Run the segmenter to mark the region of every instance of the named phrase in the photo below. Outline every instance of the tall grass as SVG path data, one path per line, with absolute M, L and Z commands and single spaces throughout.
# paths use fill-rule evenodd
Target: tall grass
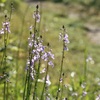
M 4 40 L 3 43 L 4 47 L 3 54 L 1 61 L 1 65 L 0 65 L 3 70 L 2 69 L 2 74 L 0 77 L 0 81 L 4 80 L 3 81 L 3 85 L 0 86 L 1 89 L 2 87 L 3 94 L 2 92 L 3 95 L 0 94 L 0 99 L 4 100 L 8 100 L 12 99 L 17 100 L 63 100 L 99 100 L 100 98 L 100 89 L 99 84 L 100 86 L 99 80 L 96 84 L 94 81 L 94 86 L 89 83 L 88 74 L 88 62 L 94 60 L 90 57 L 87 57 L 89 51 L 85 50 L 84 53 L 84 64 L 82 73 L 80 73 L 80 75 L 73 71 L 69 77 L 67 83 L 65 78 L 67 74 L 66 74 L 64 70 L 64 66 L 68 66 L 64 64 L 66 60 L 66 51 L 67 53 L 71 50 L 68 51 L 69 38 L 66 29 L 64 24 L 63 27 L 62 25 L 60 34 L 58 35 L 58 39 L 61 43 L 60 47 L 61 51 L 62 54 L 60 59 L 62 59 L 57 62 L 61 64 L 58 66 L 54 63 L 56 58 L 53 52 L 52 46 L 50 42 L 45 43 L 45 38 L 44 38 L 40 29 L 41 14 L 40 10 L 39 5 L 37 5 L 33 14 L 33 18 L 31 22 L 35 22 L 30 24 L 30 29 L 27 31 L 29 32 L 29 36 L 27 41 L 28 41 L 28 48 L 26 52 L 24 53 L 27 53 L 27 59 L 23 58 L 28 62 L 24 62 L 26 63 L 25 65 L 27 66 L 20 65 L 24 67 L 24 72 L 23 70 L 19 70 L 20 62 L 19 64 L 20 58 L 19 60 L 21 46 L 21 42 L 23 38 L 24 24 L 26 24 L 25 22 L 25 18 L 29 9 L 29 5 L 26 9 L 22 19 L 22 24 L 19 41 L 17 47 L 18 47 L 16 59 L 16 76 L 13 80 L 15 79 L 15 89 L 14 93 L 9 93 L 11 90 L 9 84 L 11 84 L 8 75 L 9 73 L 7 69 L 6 68 L 11 69 L 6 65 L 8 65 L 7 56 L 7 52 L 9 52 L 8 47 L 8 45 L 9 35 L 13 35 L 8 33 L 12 32 L 10 30 L 10 24 L 12 19 L 12 9 L 8 18 L 7 14 L 6 16 L 5 14 L 5 20 L 3 23 L 2 29 L 0 31 L 0 35 L 3 35 Z M 52 81 L 49 80 L 53 77 L 50 76 L 53 70 L 56 74 L 57 72 L 57 83 L 52 86 L 51 87 Z M 22 72 L 25 79 L 22 81 L 23 79 L 19 78 L 19 71 Z M 19 87 L 22 91 L 22 93 L 23 94 L 19 95 L 18 90 L 19 92 Z M 21 88 L 20 86 L 20 82 L 21 80 L 24 84 Z M 56 66 L 60 69 L 58 73 L 55 69 Z M 11 2 L 11 10 L 12 8 L 13 10 L 13 5 Z M 54 90 L 51 88 L 55 86 Z M 14 88 L 13 85 L 11 88 Z

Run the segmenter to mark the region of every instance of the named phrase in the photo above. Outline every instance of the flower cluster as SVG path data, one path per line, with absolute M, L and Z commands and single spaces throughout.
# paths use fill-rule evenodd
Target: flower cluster
M 52 60 L 49 59 L 54 59 L 54 53 L 53 55 L 51 51 L 53 51 L 51 50 L 47 52 L 46 52 L 42 55 L 42 59 L 45 61 L 48 61 L 48 65 L 54 67 L 54 65 L 52 61 Z
M 100 93 L 96 98 L 95 100 L 100 100 Z
M 33 18 L 37 20 L 36 21 L 38 24 L 40 21 L 40 16 L 39 12 L 37 12 L 35 11 L 33 15 Z
M 0 30 L 0 34 L 4 34 L 5 32 L 10 33 L 10 22 L 6 22 L 8 21 L 2 23 L 2 29 Z
M 33 77 L 32 73 L 33 73 L 34 68 L 33 67 L 36 62 L 40 60 L 38 59 L 42 59 L 43 61 L 47 61 L 49 66 L 55 67 L 54 66 L 54 65 L 52 61 L 53 58 L 54 60 L 54 54 L 52 54 L 52 50 L 51 49 L 48 51 L 46 51 L 46 49 L 47 47 L 43 45 L 42 37 L 37 37 L 36 41 L 35 39 L 34 41 L 34 34 L 31 34 L 30 38 L 28 38 L 29 42 L 29 49 L 31 50 L 30 53 L 32 58 L 28 60 L 28 66 L 30 66 L 31 71 L 32 69 L 31 73 L 32 71 L 31 76 Z
M 68 52 L 68 46 L 67 46 L 69 42 L 68 35 L 65 30 L 64 25 L 62 28 L 63 33 L 62 31 L 59 35 L 59 39 L 63 41 L 64 50 L 67 50 Z
M 45 50 L 44 52 L 45 48 L 45 46 L 43 46 L 43 42 L 41 38 L 36 38 L 38 39 L 34 40 L 34 34 L 31 34 L 30 38 L 28 38 L 29 42 L 29 56 L 30 56 L 28 61 L 27 66 L 29 66 L 28 70 L 29 68 L 31 70 L 31 74 L 30 72 L 32 79 L 34 79 L 34 72 L 35 74 L 34 66 L 37 61 L 40 61 L 38 60 L 42 58 L 40 57 L 44 54 Z
M 48 75 L 47 74 L 46 81 L 47 86 L 50 86 L 51 85 L 50 76 Z M 40 79 L 38 79 L 38 82 L 44 82 L 45 80 L 44 76 L 42 80 Z
M 40 14 L 38 10 L 38 4 L 36 7 L 36 11 L 34 11 L 33 17 L 36 21 L 38 24 L 40 21 Z
M 9 17 L 8 19 L 7 15 L 5 15 L 5 20 L 2 24 L 2 29 L 0 30 L 0 34 L 3 34 L 8 33 L 6 34 L 10 33 L 10 26 Z

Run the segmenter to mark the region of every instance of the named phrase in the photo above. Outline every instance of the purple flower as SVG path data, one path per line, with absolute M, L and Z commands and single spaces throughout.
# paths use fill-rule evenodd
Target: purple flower
M 38 24 L 40 21 L 40 15 L 38 11 L 35 11 L 33 15 L 33 17 L 36 21 Z
M 59 38 L 62 42 L 63 40 L 64 45 L 63 43 L 64 49 L 64 50 L 68 51 L 68 46 L 67 46 L 69 42 L 68 36 L 65 32 L 65 34 L 61 33 L 59 34 Z
M 49 52 L 45 52 L 42 56 L 41 58 L 45 61 L 48 61 L 48 65 L 54 67 L 54 65 L 52 61 L 50 60 L 53 59 L 54 59 L 54 53 L 53 55 L 51 51 L 47 51 Z
M 0 34 L 4 34 L 6 30 L 7 33 L 10 33 L 10 22 L 3 22 L 2 25 L 2 29 L 0 30 Z
M 87 92 L 85 91 L 84 90 L 82 95 L 85 96 L 87 95 Z
M 42 58 L 45 62 L 46 61 L 48 60 L 48 56 L 46 52 L 42 55 L 41 59 Z
M 10 22 L 4 22 L 3 25 L 4 30 L 6 30 L 9 34 L 10 32 Z
M 64 47 L 64 50 L 68 51 L 69 50 L 66 44 Z
M 54 58 L 54 53 L 53 55 L 50 51 L 47 53 L 49 58 L 50 56 L 53 60 Z
M 50 52 L 46 52 L 42 55 L 42 59 L 45 61 L 47 61 L 49 59 L 54 59 L 54 54 L 53 54 L 49 51 Z
M 45 48 L 45 46 L 43 46 L 41 42 L 37 45 L 37 51 L 39 52 L 43 52 Z
M 68 36 L 67 34 L 64 34 L 63 41 L 64 39 L 65 44 L 69 43 Z
M 50 61 L 49 60 L 48 65 L 54 67 L 54 65 L 52 61 Z

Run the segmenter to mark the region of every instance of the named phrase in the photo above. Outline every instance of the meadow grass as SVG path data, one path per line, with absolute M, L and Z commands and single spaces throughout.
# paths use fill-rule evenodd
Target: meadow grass
M 50 48 L 52 48 L 55 55 L 54 65 L 55 67 L 53 68 L 49 67 L 49 72 L 51 84 L 47 92 L 45 93 L 50 93 L 50 99 L 51 100 L 55 100 L 56 98 L 56 92 L 58 91 L 59 87 L 57 87 L 59 83 L 60 67 L 60 63 L 62 55 L 62 49 L 60 48 L 63 48 L 62 44 L 59 40 L 59 33 L 62 31 L 60 30 L 63 25 L 66 27 L 67 33 L 69 36 L 70 44 L 68 45 L 69 51 L 65 52 L 63 67 L 63 71 L 64 75 L 63 77 L 62 88 L 63 94 L 61 98 L 68 98 L 68 100 L 96 100 L 95 98 L 100 94 L 100 90 L 99 86 L 100 78 L 99 70 L 100 66 L 99 56 L 100 52 L 100 46 L 97 44 L 92 43 L 89 38 L 85 29 L 84 31 L 84 25 L 87 23 L 91 23 L 97 21 L 95 20 L 100 20 L 100 19 L 96 19 L 96 15 L 92 16 L 88 14 L 84 10 L 84 16 L 78 16 L 82 14 L 82 13 L 76 5 L 66 5 L 58 3 L 45 2 L 41 3 L 42 4 L 36 3 L 28 4 L 22 2 L 22 3 L 19 4 L 19 8 L 14 10 L 10 21 L 10 26 L 11 34 L 9 34 L 9 36 L 7 48 L 6 53 L 7 51 L 7 62 L 6 60 L 7 66 L 8 66 L 6 70 L 9 74 L 8 81 L 9 79 L 8 85 L 9 83 L 8 88 L 9 89 L 6 97 L 3 93 L 4 89 L 3 88 L 3 83 L 5 79 L 0 78 L 0 99 L 3 100 L 7 100 L 7 96 L 8 96 L 8 100 L 14 99 L 19 100 L 25 99 L 25 97 L 23 97 L 23 92 L 26 87 L 29 89 L 31 87 L 35 90 L 36 84 L 38 87 L 36 92 L 36 94 L 34 98 L 34 93 L 33 89 L 31 90 L 25 90 L 25 94 L 27 99 L 26 100 L 32 100 L 32 97 L 36 100 L 36 97 L 41 97 L 41 93 L 42 91 L 44 95 L 44 90 L 42 90 L 43 86 L 47 83 L 45 83 L 37 82 L 39 78 L 41 78 L 45 75 L 39 75 L 40 70 L 43 68 L 46 67 L 45 63 L 41 64 L 42 68 L 38 70 L 39 71 L 36 77 L 37 77 L 36 82 L 32 84 L 30 78 L 29 80 L 29 84 L 27 83 L 25 88 L 25 76 L 29 78 L 30 73 L 27 76 L 26 71 L 26 67 L 28 56 L 28 37 L 30 36 L 30 32 L 29 27 L 34 24 L 35 21 L 32 16 L 35 10 L 37 4 L 41 6 L 39 7 L 41 18 L 40 24 L 37 24 L 37 31 L 38 29 L 41 36 L 42 34 L 43 44 L 46 45 L 50 42 Z M 0 48 L 0 60 L 2 60 L 3 51 L 4 47 L 3 39 L 3 35 L 1 35 L 0 42 L 1 43 Z M 2 28 L 2 22 L 4 22 L 4 15 L 5 17 L 4 11 L 0 12 L 3 14 L 0 18 L 0 24 L 1 22 L 0 28 Z M 86 62 L 86 58 L 87 59 L 89 55 L 92 56 L 93 60 L 91 59 L 90 58 L 90 62 Z M 10 16 L 10 10 L 8 10 L 7 15 Z M 1 77 L 2 75 L 2 69 L 0 68 Z M 74 13 L 74 19 L 71 14 L 71 13 Z M 36 70 L 41 65 L 37 65 Z M 45 77 L 45 82 L 47 81 L 46 80 L 47 74 Z M 38 99 L 41 100 L 50 100 L 46 99 Z M 81 9 L 86 9 L 82 7 Z M 30 91 L 30 94 L 27 93 Z M 31 86 L 30 83 L 33 85 Z M 74 10 L 72 9 L 75 8 Z M 2 96 L 4 95 L 5 97 Z M 35 83 L 35 87 L 34 86 Z

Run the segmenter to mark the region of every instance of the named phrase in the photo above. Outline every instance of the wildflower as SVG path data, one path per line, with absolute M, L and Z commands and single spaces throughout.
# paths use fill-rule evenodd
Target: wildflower
M 59 40 L 62 40 L 63 36 L 63 34 L 61 33 L 59 33 Z
M 64 31 L 61 33 L 59 33 L 59 40 L 62 40 L 63 42 L 64 50 L 68 51 L 68 49 L 67 45 L 69 42 L 68 35 L 65 30 L 64 25 L 62 29 Z
M 34 62 L 35 64 L 38 60 L 39 62 L 39 59 L 41 59 L 41 57 L 45 52 L 45 46 L 43 46 L 43 43 L 41 42 L 43 42 L 41 38 L 37 37 L 36 41 L 35 39 L 34 41 L 34 34 L 31 34 L 29 38 L 28 37 L 29 45 L 29 55 L 30 53 L 29 57 L 30 55 L 29 59 L 28 64 L 30 71 L 30 75 L 33 80 L 34 78 L 35 71 L 34 66 Z M 34 73 L 34 74 L 33 75 L 33 73 Z
M 40 21 L 40 15 L 38 9 L 38 4 L 36 7 L 36 11 L 34 11 L 33 17 L 36 21 L 38 24 Z
M 0 34 L 4 34 L 4 30 L 3 27 L 0 31 Z
M 46 79 L 46 83 L 49 87 L 51 84 L 51 83 L 49 75 L 47 75 Z
M 35 42 L 37 41 L 33 40 L 34 36 L 34 34 L 30 34 L 32 35 L 28 38 L 28 44 L 29 48 L 32 48 L 33 46 L 33 42 L 35 45 Z
M 54 53 L 53 55 L 51 51 L 47 51 L 49 52 L 45 52 L 42 56 L 41 58 L 45 61 L 48 61 L 48 65 L 54 67 L 54 65 L 52 61 L 49 59 L 54 59 Z
M 44 69 L 39 73 L 45 73 L 46 72 L 46 68 L 42 68 Z
M 49 60 L 48 65 L 54 67 L 54 65 L 52 61 L 50 61 Z
M 91 62 L 89 63 L 94 64 L 94 61 L 92 57 L 90 56 L 88 56 L 86 60 L 86 62 Z
M 87 94 L 87 92 L 85 91 L 83 91 L 83 96 L 86 96 Z
M 63 79 L 61 78 L 60 78 L 59 82 L 60 80 L 60 82 L 61 84 Z
M 69 87 L 69 90 L 72 91 L 73 91 L 73 89 L 70 85 Z
M 36 79 L 34 78 L 33 69 L 31 73 L 30 73 L 32 80 Z
M 28 38 L 29 42 L 29 44 L 28 44 L 31 49 L 33 45 L 31 38 Z
M 69 35 L 65 34 L 64 35 L 63 39 L 65 43 L 69 43 L 68 36 Z
M 46 100 L 51 100 L 50 97 L 49 98 L 47 95 Z
M 5 32 L 10 33 L 10 22 L 3 22 L 2 25 L 2 29 L 0 30 L 0 34 L 4 34 Z
M 40 52 L 44 52 L 45 46 L 43 46 L 41 42 L 37 45 L 37 51 Z
M 62 100 L 67 100 L 67 98 L 65 98 Z
M 78 96 L 78 93 L 77 92 L 73 92 L 72 95 L 73 96 Z
M 74 77 L 76 73 L 74 72 L 72 72 L 71 75 L 72 79 Z
M 47 87 L 48 86 L 52 85 L 51 84 L 50 78 L 49 75 L 47 75 L 46 80 Z M 41 79 L 38 79 L 38 82 L 44 82 L 45 78 Z
M 42 79 L 38 79 L 38 82 L 42 82 L 43 84 L 44 80 Z
M 3 25 L 3 29 L 7 31 L 9 34 L 10 32 L 10 22 L 4 22 Z
M 83 89 L 86 88 L 86 83 L 82 83 L 81 86 Z
M 32 24 L 29 28 L 29 29 L 31 32 L 33 28 Z
M 38 24 L 40 21 L 40 16 L 39 12 L 34 12 L 33 17 L 36 21 Z
M 46 61 L 51 58 L 52 59 L 54 59 L 54 54 L 52 54 L 49 50 L 47 53 L 46 51 L 42 57 L 42 60 L 43 58 L 45 62 Z
M 100 93 L 96 98 L 95 100 L 100 100 Z

